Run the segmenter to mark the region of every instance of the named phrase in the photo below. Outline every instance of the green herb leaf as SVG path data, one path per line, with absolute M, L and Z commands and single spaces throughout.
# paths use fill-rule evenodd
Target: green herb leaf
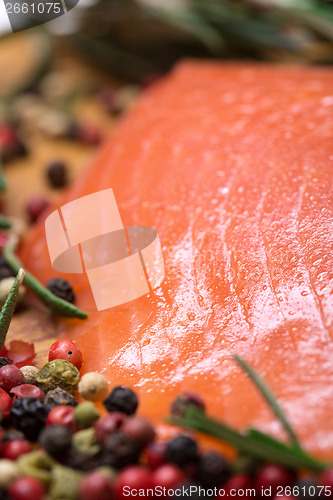
M 6 191 L 7 185 L 5 178 L 3 174 L 3 171 L 1 161 L 0 163 L 0 192 Z
M 10 229 L 12 226 L 11 222 L 4 216 L 0 214 L 0 229 Z M 1 187 L 0 190 L 1 192 Z
M 23 269 L 21 268 L 18 273 L 10 291 L 6 300 L 1 310 L 0 315 L 0 352 L 4 345 L 6 337 L 14 312 L 17 300 L 19 289 L 23 281 L 25 273 Z
M 42 285 L 32 274 L 26 272 L 25 274 L 24 281 L 31 291 L 55 314 L 60 316 L 72 318 L 85 319 L 88 317 L 87 313 L 68 302 L 56 296 Z M 3 256 L 10 267 L 16 272 L 22 267 L 21 262 L 15 254 L 16 241 L 13 239 L 7 243 L 3 249 Z
M 190 428 L 195 429 L 229 443 L 241 452 L 258 459 L 272 461 L 283 466 L 298 469 L 302 468 L 315 471 L 321 471 L 330 467 L 330 465 L 316 460 L 294 445 L 286 445 L 258 431 L 251 430 L 246 434 L 242 434 L 230 427 L 213 419 L 207 417 L 197 410 L 189 409 L 184 419 L 180 418 L 172 417 L 166 420 L 172 423 Z
M 298 439 L 281 407 L 278 403 L 276 398 L 266 383 L 243 359 L 236 355 L 234 355 L 233 358 L 238 364 L 248 375 L 257 387 L 275 415 L 279 420 L 287 433 L 290 437 L 293 443 L 300 448 L 300 444 Z

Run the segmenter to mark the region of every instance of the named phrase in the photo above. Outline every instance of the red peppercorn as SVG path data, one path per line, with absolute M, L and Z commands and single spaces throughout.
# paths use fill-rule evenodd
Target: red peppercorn
M 9 493 L 11 500 L 42 500 L 45 493 L 44 488 L 40 481 L 33 477 L 21 477 L 9 486 Z
M 25 397 L 31 397 L 39 399 L 42 401 L 44 401 L 45 394 L 44 393 L 40 388 L 32 384 L 22 384 L 11 389 L 10 392 L 13 398 L 13 402 L 14 402 L 18 399 Z
M 32 447 L 29 441 L 25 440 L 14 439 L 14 440 L 7 441 L 3 446 L 2 453 L 2 458 L 9 459 L 15 461 L 20 456 L 26 453 L 28 453 L 32 451 Z
M 233 476 L 224 484 L 223 488 L 225 492 L 225 496 L 230 496 L 230 491 L 233 490 L 237 491 L 238 490 L 244 490 L 251 487 L 251 480 L 249 476 L 245 474 L 237 474 Z
M 26 210 L 31 222 L 35 222 L 47 209 L 49 207 L 49 203 L 47 199 L 43 198 L 44 197 L 35 196 L 29 200 L 26 206 Z
M 322 473 L 319 481 L 319 485 L 326 486 L 333 488 L 333 469 L 329 469 Z
M 86 474 L 82 479 L 79 485 L 79 498 L 82 500 L 110 500 L 113 496 L 113 487 L 111 479 L 105 474 L 101 472 L 97 471 L 93 471 Z
M 8 392 L 13 388 L 17 386 L 25 383 L 25 379 L 23 374 L 20 369 L 13 365 L 4 365 L 0 370 L 0 387 Z
M 74 418 L 74 407 L 70 406 L 57 406 L 50 411 L 47 417 L 46 422 L 46 426 L 57 425 L 61 425 L 67 427 L 74 432 L 76 430 L 76 426 Z
M 256 476 L 254 486 L 259 495 L 263 489 L 271 488 L 272 497 L 276 497 L 277 488 L 279 486 L 285 487 L 293 483 L 294 477 L 291 471 L 283 467 L 276 465 L 268 464 L 261 467 L 258 472 Z
M 134 496 L 138 496 L 138 490 L 146 490 L 153 487 L 151 472 L 147 469 L 141 466 L 129 466 L 121 471 L 116 479 L 115 484 L 115 494 L 117 500 L 121 500 L 128 497 L 128 492 L 132 492 Z M 134 490 L 136 490 L 136 495 L 135 494 Z
M 74 365 L 78 370 L 82 367 L 82 354 L 73 341 L 69 339 L 65 339 L 54 342 L 51 346 L 49 352 L 49 361 L 53 361 L 55 359 L 63 359 L 68 361 Z
M 148 446 L 146 450 L 147 458 L 147 463 L 149 467 L 153 470 L 159 467 L 163 464 L 165 463 L 165 457 L 167 445 L 167 442 L 161 441 L 155 441 L 148 445 Z
M 123 432 L 136 441 L 140 443 L 143 447 L 147 445 L 154 440 L 155 435 L 155 431 L 151 423 L 147 418 L 140 416 L 135 416 L 127 419 L 124 423 L 122 429 Z
M 2 124 L 4 125 L 0 125 L 0 145 L 1 149 L 6 149 L 15 147 L 15 146 L 17 142 L 17 136 L 15 131 L 13 127 L 10 125 Z
M 93 145 L 98 145 L 101 141 L 101 135 L 100 130 L 93 126 L 82 125 L 82 124 L 76 126 L 74 135 L 75 139 L 84 144 L 90 145 L 95 146 Z
M 0 409 L 2 417 L 2 418 L 6 418 L 9 416 L 12 405 L 13 404 L 11 399 L 8 393 L 1 388 L 0 389 Z
M 155 470 L 152 474 L 152 480 L 153 486 L 159 486 L 164 487 L 167 489 L 172 488 L 179 483 L 185 479 L 185 475 L 176 465 L 172 464 L 164 464 Z
M 118 412 L 113 413 L 109 414 L 98 419 L 94 425 L 96 437 L 99 442 L 103 444 L 108 436 L 113 433 L 121 429 L 123 425 L 127 418 L 125 414 Z

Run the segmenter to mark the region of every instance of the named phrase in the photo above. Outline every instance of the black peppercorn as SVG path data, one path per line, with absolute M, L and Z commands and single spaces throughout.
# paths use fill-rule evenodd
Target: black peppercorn
M 3 256 L 0 256 L 0 280 L 10 277 L 15 276 L 15 274 L 5 260 Z
M 108 412 L 121 412 L 130 415 L 134 414 L 138 406 L 138 399 L 135 393 L 130 389 L 126 387 L 122 386 L 117 386 L 112 391 L 103 402 L 104 405 Z
M 199 457 L 197 444 L 191 437 L 184 435 L 179 435 L 170 441 L 167 445 L 165 459 L 166 457 L 166 462 L 170 462 L 175 464 L 180 467 L 184 467 L 190 464 L 197 462 Z
M 305 500 L 320 498 L 319 494 L 318 483 L 314 478 L 298 478 L 293 485 L 292 490 L 298 491 L 297 496 L 299 498 Z
M 74 406 L 74 407 L 78 405 L 78 403 L 74 396 L 73 396 L 65 390 L 60 387 L 49 391 L 48 391 L 46 395 L 44 400 L 44 404 L 48 406 L 51 410 L 57 406 Z
M 202 455 L 199 460 L 198 475 L 198 479 L 205 487 L 212 488 L 221 486 L 231 475 L 231 469 L 230 465 L 226 459 L 221 455 L 213 451 L 209 451 Z
M 140 456 L 141 448 L 139 443 L 132 439 L 121 431 L 110 434 L 105 440 L 104 445 L 105 459 L 107 456 L 107 461 L 110 466 L 118 468 L 122 468 L 129 465 L 137 464 Z
M 62 188 L 68 184 L 68 173 L 66 165 L 60 161 L 55 161 L 48 165 L 46 172 L 47 178 L 51 186 L 55 188 Z
M 4 367 L 3 366 L 9 365 L 12 363 L 7 359 L 9 358 L 4 357 L 0 357 L 0 368 Z
M 89 471 L 109 464 L 106 460 L 101 453 L 95 454 L 83 451 L 79 451 L 73 448 L 72 448 L 69 453 L 67 458 L 65 462 L 65 465 L 75 470 L 84 471 Z
M 48 407 L 36 398 L 27 397 L 18 399 L 13 405 L 11 409 L 10 416 L 11 423 L 17 430 L 22 431 L 26 438 L 32 441 L 37 440 L 39 434 L 45 424 L 47 416 L 49 411 Z
M 25 440 L 25 437 L 23 433 L 14 429 L 10 430 L 8 430 L 5 434 L 2 440 L 2 443 L 5 443 L 9 441 L 16 440 Z
M 70 449 L 72 444 L 72 434 L 69 428 L 64 426 L 58 425 L 53 426 L 45 427 L 41 432 L 39 436 L 39 443 L 51 457 L 60 458 L 66 456 Z
M 176 484 L 173 489 L 175 493 L 178 489 L 181 495 L 177 494 L 171 496 L 170 498 L 174 498 L 182 500 L 189 497 L 193 500 L 198 500 L 206 496 L 201 493 L 202 491 L 202 485 L 191 479 L 188 479 Z M 201 487 L 201 492 L 200 490 Z
M 176 416 L 183 417 L 185 416 L 188 410 L 192 408 L 200 411 L 205 412 L 205 406 L 204 402 L 201 397 L 194 393 L 188 391 L 181 394 L 180 393 L 177 397 L 172 403 L 170 408 L 171 414 Z
M 5 489 L 1 487 L 0 488 L 0 500 L 10 500 L 10 498 L 9 494 L 6 489 Z
M 47 289 L 52 292 L 52 293 L 58 297 L 62 298 L 62 299 L 72 303 L 75 301 L 75 295 L 72 288 L 71 284 L 65 280 L 61 278 L 54 278 L 50 280 L 49 280 L 47 284 Z

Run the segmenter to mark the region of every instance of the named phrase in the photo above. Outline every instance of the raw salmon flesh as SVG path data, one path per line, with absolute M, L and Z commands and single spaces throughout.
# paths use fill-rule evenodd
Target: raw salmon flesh
M 142 95 L 132 110 L 125 116 L 88 169 L 70 189 L 59 204 L 112 186 L 125 225 L 155 226 L 160 237 L 165 261 L 166 277 L 162 285 L 147 296 L 101 312 L 94 311 L 90 288 L 85 275 L 67 275 L 77 293 L 77 305 L 89 312 L 89 320 L 59 320 L 59 336 L 74 338 L 84 355 L 84 371 L 100 371 L 108 377 L 111 386 L 122 384 L 133 387 L 140 394 L 140 413 L 162 422 L 174 397 L 182 390 L 195 391 L 205 399 L 210 414 L 241 429 L 250 425 L 282 437 L 281 429 L 253 385 L 230 358 L 236 352 L 249 362 L 268 382 L 278 397 L 306 449 L 324 457 L 333 458 L 333 181 L 333 74 L 332 69 L 248 64 L 226 64 L 188 61 L 179 64 L 173 72 Z M 44 283 L 57 274 L 51 267 L 43 221 L 32 230 L 21 253 L 25 266 Z

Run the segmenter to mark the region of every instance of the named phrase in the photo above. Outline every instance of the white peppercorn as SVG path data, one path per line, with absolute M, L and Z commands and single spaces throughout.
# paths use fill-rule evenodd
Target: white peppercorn
M 102 401 L 106 395 L 108 390 L 108 382 L 104 375 L 96 372 L 88 372 L 81 377 L 78 388 L 80 394 L 84 399 L 92 401 Z

